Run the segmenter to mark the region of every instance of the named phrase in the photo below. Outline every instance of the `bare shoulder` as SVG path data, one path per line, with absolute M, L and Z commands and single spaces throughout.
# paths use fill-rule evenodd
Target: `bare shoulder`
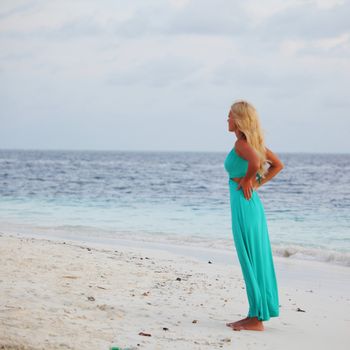
M 245 139 L 237 139 L 235 143 L 235 149 L 239 152 L 243 153 L 248 151 L 249 152 L 255 151 L 254 150 L 248 143 Z
M 270 148 L 265 147 L 266 151 L 266 158 L 267 160 L 272 166 L 279 167 L 283 168 L 284 166 L 284 165 L 277 155 L 269 149 Z
M 243 139 L 240 139 L 235 142 L 235 149 L 238 155 L 245 159 L 252 161 L 250 160 L 252 160 L 256 161 L 258 158 L 258 156 L 256 152 L 253 147 L 250 146 L 247 141 Z

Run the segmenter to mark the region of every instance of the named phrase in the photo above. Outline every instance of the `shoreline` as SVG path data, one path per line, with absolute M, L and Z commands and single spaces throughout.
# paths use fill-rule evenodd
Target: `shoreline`
M 326 349 L 336 344 L 337 349 L 347 349 L 350 305 L 349 293 L 350 273 L 347 268 L 321 263 L 304 264 L 293 261 L 281 265 L 280 259 L 274 258 L 279 285 L 280 315 L 264 322 L 265 332 L 242 331 L 237 333 L 224 326 L 225 322 L 245 318 L 248 307 L 244 283 L 239 264 L 223 262 L 210 254 L 211 264 L 207 261 L 208 256 L 201 252 L 202 258 L 144 246 L 133 247 L 121 244 L 113 246 L 83 242 L 0 234 L 0 253 L 1 259 L 0 294 L 2 298 L 0 314 L 0 346 L 13 345 L 13 349 L 75 349 L 87 347 L 95 349 L 107 349 L 111 344 L 147 349 L 229 349 L 235 346 L 240 349 L 257 348 L 280 349 L 283 345 L 284 349 L 306 348 L 306 345 Z M 150 337 L 140 336 L 140 332 L 151 333 Z
M 0 233 L 17 235 L 15 234 L 26 235 L 38 238 L 61 239 L 71 240 L 80 242 L 85 241 L 95 244 L 101 242 L 114 245 L 125 244 L 130 240 L 132 245 L 137 244 L 146 245 L 150 247 L 162 247 L 167 250 L 170 247 L 185 247 L 194 251 L 199 250 L 211 250 L 219 252 L 219 254 L 229 256 L 233 250 L 236 256 L 233 238 L 226 238 L 218 237 L 214 238 L 197 236 L 183 236 L 171 235 L 167 233 L 155 232 L 148 232 L 116 231 L 110 229 L 86 226 L 73 226 L 69 225 L 57 226 L 34 226 L 30 224 L 23 224 L 7 222 L 0 222 Z M 331 249 L 315 248 L 294 244 L 283 245 L 271 243 L 273 256 L 286 262 L 293 261 L 323 263 L 335 266 L 345 267 L 350 269 L 350 252 L 343 252 Z
M 116 248 L 132 249 L 142 251 L 147 250 L 153 252 L 162 252 L 168 253 L 185 258 L 191 258 L 198 261 L 206 263 L 209 261 L 229 267 L 234 266 L 240 268 L 238 258 L 232 241 L 232 250 L 228 251 L 215 248 L 211 248 L 187 246 L 170 243 L 162 243 L 133 240 L 113 238 L 113 239 L 104 238 L 98 241 L 96 237 L 85 238 L 84 241 L 78 238 L 50 236 L 44 236 L 40 234 L 6 233 L 0 230 L 0 235 L 18 237 L 24 237 L 57 242 L 67 242 L 71 244 L 80 244 L 89 247 L 103 248 L 109 250 Z M 341 294 L 346 293 L 350 296 L 350 271 L 349 267 L 337 264 L 331 264 L 322 261 L 303 259 L 294 259 L 273 255 L 274 262 L 277 280 L 290 287 L 307 288 L 322 288 L 322 292 L 326 293 Z

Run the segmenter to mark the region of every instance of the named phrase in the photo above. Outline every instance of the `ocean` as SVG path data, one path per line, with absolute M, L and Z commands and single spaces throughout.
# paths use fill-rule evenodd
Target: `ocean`
M 0 232 L 34 232 L 59 238 L 97 241 L 121 239 L 174 244 L 229 250 L 234 250 L 231 226 L 228 177 L 223 165 L 227 152 L 142 152 L 120 151 L 72 151 L 0 150 Z M 290 259 L 313 259 L 335 264 L 350 266 L 350 154 L 277 153 L 286 167 L 276 177 L 258 189 L 266 214 L 273 254 Z

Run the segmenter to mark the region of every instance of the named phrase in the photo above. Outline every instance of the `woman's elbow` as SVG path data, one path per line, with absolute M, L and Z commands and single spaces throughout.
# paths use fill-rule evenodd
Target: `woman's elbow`
M 276 169 L 277 167 L 278 171 L 280 171 L 284 168 L 284 164 L 281 162 L 277 163 L 279 164 L 274 165 Z

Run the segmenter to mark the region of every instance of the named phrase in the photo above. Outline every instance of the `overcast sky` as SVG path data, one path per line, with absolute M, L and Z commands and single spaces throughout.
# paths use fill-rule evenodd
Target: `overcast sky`
M 267 146 L 277 152 L 350 152 L 350 1 L 322 0 L 314 1 L 280 0 L 249 1 L 219 0 L 123 0 L 58 0 L 36 1 L 0 0 L 0 148 L 52 149 L 227 151 L 232 146 L 236 137 L 227 131 L 227 115 L 231 102 L 242 97 L 253 103 L 258 111 L 265 134 Z

